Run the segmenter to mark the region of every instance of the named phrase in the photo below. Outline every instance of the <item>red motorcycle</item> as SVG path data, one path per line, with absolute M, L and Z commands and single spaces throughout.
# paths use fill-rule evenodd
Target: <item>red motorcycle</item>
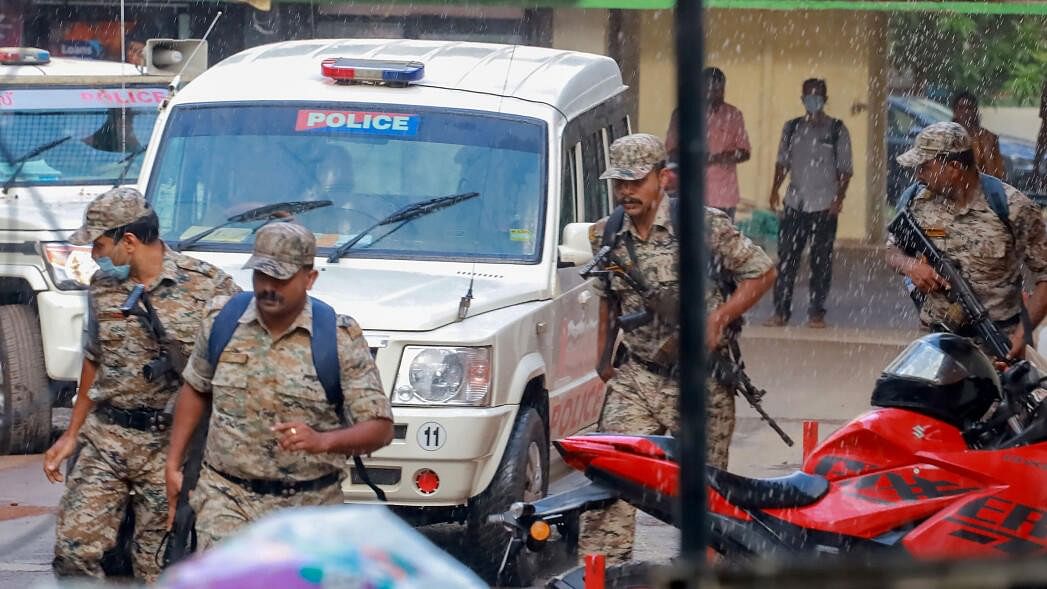
M 729 562 L 758 557 L 905 554 L 921 559 L 1001 556 L 1047 552 L 1047 412 L 1043 376 L 1025 361 L 1000 369 L 969 340 L 950 334 L 931 334 L 914 342 L 885 369 L 872 394 L 874 409 L 837 430 L 808 456 L 799 472 L 779 478 L 753 479 L 707 466 L 710 545 Z M 523 549 L 540 550 L 560 527 L 570 541 L 570 523 L 577 514 L 622 499 L 667 523 L 678 526 L 674 508 L 678 486 L 678 454 L 672 437 L 593 434 L 562 439 L 554 444 L 568 464 L 586 474 L 590 485 L 529 504 L 515 504 L 508 512 L 491 518 L 513 532 L 503 562 L 504 579 L 511 579 L 516 555 Z M 608 569 L 608 587 L 643 587 L 641 566 Z M 550 588 L 582 588 L 582 571 L 575 570 L 548 583 Z

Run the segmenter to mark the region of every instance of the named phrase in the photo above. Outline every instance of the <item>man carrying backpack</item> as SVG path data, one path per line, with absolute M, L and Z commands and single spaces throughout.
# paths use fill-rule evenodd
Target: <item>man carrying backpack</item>
M 802 99 L 807 115 L 786 122 L 779 147 L 770 199 L 770 209 L 777 211 L 781 203 L 780 188 L 788 174 L 791 178 L 780 223 L 778 276 L 774 291 L 775 314 L 765 322 L 766 326 L 778 327 L 788 324 L 791 315 L 793 289 L 802 252 L 810 241 L 810 298 L 807 327 L 825 328 L 826 301 L 831 285 L 833 251 L 838 219 L 853 171 L 851 143 L 847 129 L 841 120 L 830 117 L 824 111 L 828 87 L 823 79 L 808 79 L 802 85 Z
M 319 274 L 313 267 L 317 246 L 312 232 L 294 222 L 276 222 L 257 231 L 253 255 L 243 267 L 253 270 L 254 292 L 213 301 L 183 375 L 185 383 L 178 397 L 166 466 L 166 477 L 171 523 L 182 484 L 184 458 L 189 439 L 209 405 L 211 414 L 202 468 L 189 502 L 196 513 L 196 535 L 203 550 L 235 532 L 242 526 L 278 508 L 343 503 L 341 483 L 346 474 L 346 457 L 370 453 L 389 444 L 393 437 L 392 412 L 362 330 L 352 318 L 336 314 L 329 306 L 306 295 Z
M 1019 357 L 1024 348 L 1022 284 L 1024 267 L 1034 288 L 1027 302 L 1028 325 L 1037 326 L 1047 313 L 1047 232 L 1039 208 L 1017 189 L 978 171 L 970 137 L 961 125 L 949 121 L 927 126 L 915 139 L 914 147 L 896 158 L 900 165 L 915 169 L 918 182 L 902 194 L 898 206 L 908 208 L 923 232 L 942 254 L 954 262 L 993 321 L 1011 340 L 1011 357 Z M 926 295 L 920 310 L 921 323 L 928 328 L 944 323 L 961 335 L 974 336 L 964 332 L 966 316 L 947 297 L 948 282 L 923 260 L 909 256 L 896 247 L 893 237 L 888 238 L 887 262 Z

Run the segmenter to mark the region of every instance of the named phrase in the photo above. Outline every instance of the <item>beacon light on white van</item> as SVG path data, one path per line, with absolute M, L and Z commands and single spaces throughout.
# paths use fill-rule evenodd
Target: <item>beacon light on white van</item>
M 479 406 L 488 404 L 491 382 L 490 347 L 431 347 L 409 346 L 404 349 L 402 360 L 393 390 L 393 403 L 397 405 L 458 405 Z
M 50 55 L 48 51 L 36 48 L 14 47 L 0 47 L 0 64 L 5 65 L 35 65 L 46 64 L 50 62 Z
M 424 64 L 417 62 L 342 58 L 327 58 L 322 61 L 321 66 L 322 75 L 335 81 L 344 83 L 359 82 L 385 83 L 392 85 L 405 85 L 412 82 L 420 81 L 424 76 Z

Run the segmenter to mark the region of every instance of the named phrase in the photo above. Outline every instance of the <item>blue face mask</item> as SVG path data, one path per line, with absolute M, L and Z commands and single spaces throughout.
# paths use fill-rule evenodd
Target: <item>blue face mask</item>
M 130 270 L 130 265 L 126 265 L 116 266 L 112 261 L 110 257 L 106 256 L 96 260 L 99 270 L 108 276 L 115 278 L 120 281 L 124 281 L 129 278 Z
M 802 99 L 805 108 L 808 113 L 814 114 L 822 110 L 825 104 L 825 98 L 815 95 L 805 95 Z

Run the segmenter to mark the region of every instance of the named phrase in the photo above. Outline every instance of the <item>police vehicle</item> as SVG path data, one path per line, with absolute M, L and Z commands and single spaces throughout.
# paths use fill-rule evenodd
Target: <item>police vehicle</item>
M 85 305 L 84 291 L 95 269 L 88 247 L 73 247 L 64 240 L 81 224 L 84 207 L 95 196 L 114 186 L 135 184 L 160 106 L 168 97 L 170 85 L 195 42 L 149 40 L 148 47 L 150 65 L 146 68 L 113 62 L 51 57 L 47 51 L 31 48 L 0 48 L 0 454 L 38 452 L 47 448 L 51 438 L 53 401 L 74 393 L 81 368 L 81 347 Z M 203 68 L 194 57 L 194 67 L 185 73 L 186 80 Z
M 250 273 L 239 269 L 250 254 L 255 230 L 269 218 L 256 212 L 283 208 L 318 236 L 320 278 L 311 293 L 361 323 L 395 411 L 395 443 L 366 459 L 370 476 L 400 513 L 416 523 L 464 522 L 477 569 L 493 574 L 505 545 L 501 529 L 485 524 L 488 514 L 503 512 L 513 501 L 535 499 L 546 493 L 550 479 L 550 441 L 594 426 L 599 416 L 605 389 L 596 372 L 598 296 L 577 269 L 592 257 L 585 224 L 607 215 L 613 203 L 609 183 L 597 179 L 606 165 L 608 144 L 629 130 L 624 83 L 614 60 L 601 56 L 543 48 L 455 42 L 368 39 L 295 41 L 252 48 L 220 62 L 175 96 L 159 116 L 158 131 L 146 155 L 141 182 L 159 216 L 163 238 L 173 247 L 219 265 L 250 290 Z M 344 489 L 347 502 L 370 502 L 375 497 L 353 470 Z

